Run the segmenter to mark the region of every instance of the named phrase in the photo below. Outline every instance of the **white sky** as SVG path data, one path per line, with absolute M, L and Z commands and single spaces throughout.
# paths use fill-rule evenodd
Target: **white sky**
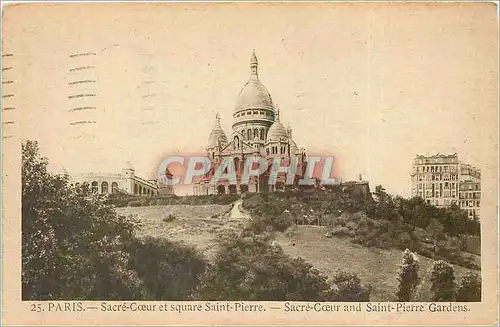
M 200 151 L 206 146 L 216 112 L 220 112 L 223 129 L 230 134 L 231 116 L 238 93 L 249 76 L 249 61 L 253 48 L 258 53 L 260 78 L 280 108 L 281 122 L 291 124 L 295 141 L 311 153 L 334 153 L 344 180 L 355 179 L 360 172 L 373 185 L 382 184 L 391 192 L 409 197 L 411 161 L 416 154 L 458 153 L 462 160 L 483 170 L 483 178 L 496 176 L 498 54 L 496 9 L 494 4 L 301 4 L 169 4 L 96 4 L 22 5 L 5 9 L 3 53 L 13 53 L 15 57 L 4 57 L 4 66 L 14 67 L 4 73 L 4 80 L 15 79 L 15 84 L 4 86 L 4 94 L 11 91 L 15 96 L 5 100 L 3 106 L 16 106 L 16 112 L 3 112 L 4 120 L 16 120 L 16 125 L 4 125 L 4 135 L 16 135 L 4 142 L 16 142 L 17 138 L 36 139 L 56 170 L 64 167 L 70 172 L 98 171 L 119 172 L 127 160 L 132 161 L 139 176 L 152 177 L 162 156 L 173 151 Z M 67 98 L 78 89 L 67 82 L 86 78 L 98 81 L 86 91 L 98 96 L 78 105 L 95 106 L 98 110 L 69 113 L 68 109 L 78 103 Z M 69 73 L 69 69 L 87 65 L 96 66 L 93 71 Z M 93 51 L 98 55 L 70 59 L 68 54 Z M 71 121 L 94 120 L 94 125 L 70 126 Z

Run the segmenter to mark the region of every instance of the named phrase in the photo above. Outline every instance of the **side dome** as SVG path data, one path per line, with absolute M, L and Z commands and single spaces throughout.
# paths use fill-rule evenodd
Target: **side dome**
M 239 93 L 235 108 L 235 111 L 246 109 L 259 108 L 265 109 L 269 109 L 273 110 L 274 108 L 271 96 L 269 92 L 266 88 L 260 81 L 258 77 L 258 61 L 254 51 L 252 54 L 251 63 L 250 61 L 251 74 L 249 79 L 242 89 Z
M 216 146 L 220 144 L 220 145 L 224 146 L 228 144 L 228 140 L 226 135 L 224 131 L 222 129 L 220 125 L 220 118 L 218 113 L 216 116 L 216 120 L 213 128 L 209 136 L 208 142 L 208 146 Z
M 228 142 L 226 134 L 221 130 L 212 130 L 212 132 L 210 134 L 208 142 L 209 146 L 215 146 L 219 145 L 219 143 L 223 146 L 227 145 Z
M 267 141 L 278 141 L 281 139 L 288 139 L 288 134 L 286 128 L 281 123 L 279 119 L 279 111 L 277 111 L 276 114 L 276 119 L 274 123 L 271 126 L 268 131 L 267 137 Z

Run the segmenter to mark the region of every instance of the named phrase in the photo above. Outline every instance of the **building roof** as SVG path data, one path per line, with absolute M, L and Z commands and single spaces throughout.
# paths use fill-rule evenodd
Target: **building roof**
M 251 71 L 250 78 L 239 93 L 237 101 L 235 108 L 235 111 L 246 109 L 269 109 L 273 110 L 274 108 L 273 102 L 270 94 L 266 88 L 260 81 L 258 77 L 258 61 L 254 50 L 251 60 L 250 65 Z
M 271 126 L 268 131 L 267 137 L 267 141 L 277 141 L 283 138 L 288 138 L 288 134 L 287 131 L 283 125 L 280 121 L 279 116 L 279 111 L 276 111 L 276 119 L 274 123 Z
M 220 118 L 218 113 L 217 112 L 215 122 L 212 130 L 209 136 L 209 140 L 208 142 L 209 146 L 216 146 L 218 145 L 223 146 L 227 145 L 228 142 L 227 137 L 225 133 L 222 129 L 220 125 Z

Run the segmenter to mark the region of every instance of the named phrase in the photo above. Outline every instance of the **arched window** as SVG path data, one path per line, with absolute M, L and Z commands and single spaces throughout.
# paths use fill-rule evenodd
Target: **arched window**
M 254 138 L 258 138 L 259 136 L 259 132 L 257 128 L 255 128 L 254 131 Z
M 235 136 L 234 139 L 234 149 L 239 149 L 239 140 L 238 136 Z
M 98 183 L 97 181 L 93 181 L 91 185 L 91 188 L 92 192 L 97 193 L 98 193 L 99 189 L 98 188 Z
M 136 184 L 134 184 L 134 194 L 138 194 L 138 185 Z
M 220 184 L 222 185 L 218 185 L 217 188 L 217 194 L 225 194 L 225 189 L 224 185 Z
M 264 129 L 261 129 L 260 132 L 260 140 L 264 140 Z
M 106 194 L 107 194 L 109 190 L 108 189 L 108 183 L 105 181 L 101 183 L 101 193 Z
M 247 132 L 247 140 L 251 140 L 251 129 L 248 129 Z
M 139 185 L 139 195 L 142 195 L 142 186 Z
M 118 184 L 116 182 L 112 182 L 111 186 L 112 192 L 113 193 L 117 193 L 118 191 Z

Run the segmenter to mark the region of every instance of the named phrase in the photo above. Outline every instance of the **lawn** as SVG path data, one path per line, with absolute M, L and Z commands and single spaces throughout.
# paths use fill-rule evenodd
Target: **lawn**
M 186 243 L 195 247 L 210 259 L 218 249 L 218 244 L 217 240 L 220 233 L 227 229 L 240 228 L 244 221 L 237 221 L 229 218 L 228 214 L 231 208 L 231 205 L 159 205 L 157 206 L 131 207 L 115 208 L 119 214 L 131 214 L 135 215 L 140 219 L 141 225 L 137 233 L 139 237 L 144 236 L 150 236 L 164 238 L 174 241 L 178 241 Z M 172 215 L 176 218 L 168 222 L 163 220 Z
M 366 247 L 352 243 L 347 239 L 335 237 L 327 238 L 325 235 L 326 231 L 325 227 L 317 226 L 298 226 L 297 232 L 289 235 L 279 234 L 276 239 L 277 243 L 290 255 L 294 257 L 302 257 L 328 276 L 332 276 L 337 269 L 346 269 L 357 274 L 360 278 L 362 283 L 372 283 L 373 290 L 371 296 L 371 301 L 390 301 L 394 299 L 398 283 L 397 276 L 402 255 L 402 251 L 393 249 L 387 250 Z M 420 301 L 430 301 L 431 297 L 429 281 L 433 260 L 425 257 L 419 256 L 421 283 L 417 290 L 416 299 Z M 455 277 L 458 282 L 467 269 L 454 265 Z
M 402 251 L 394 249 L 386 250 L 366 247 L 351 243 L 349 239 L 336 237 L 326 237 L 326 227 L 310 226 L 297 226 L 297 232 L 290 235 L 279 233 L 276 237 L 276 241 L 291 257 L 302 257 L 328 276 L 332 276 L 337 269 L 346 269 L 357 274 L 363 283 L 372 283 L 373 290 L 371 296 L 371 301 L 393 301 L 397 286 L 397 276 L 402 255 Z M 138 232 L 138 236 L 150 236 L 166 238 L 171 240 L 184 242 L 195 247 L 211 259 L 218 249 L 218 234 L 228 230 L 241 230 L 246 222 L 246 219 L 232 219 L 229 214 L 231 205 L 166 205 L 162 206 L 130 207 L 117 208 L 117 212 L 121 214 L 133 214 L 138 216 L 142 225 Z M 417 290 L 416 300 L 423 301 L 430 301 L 431 297 L 429 281 L 433 260 L 419 255 L 421 283 Z M 453 265 L 457 282 L 468 269 Z M 170 215 L 174 215 L 175 219 L 167 222 L 162 220 Z M 233 217 L 238 215 L 233 213 Z

